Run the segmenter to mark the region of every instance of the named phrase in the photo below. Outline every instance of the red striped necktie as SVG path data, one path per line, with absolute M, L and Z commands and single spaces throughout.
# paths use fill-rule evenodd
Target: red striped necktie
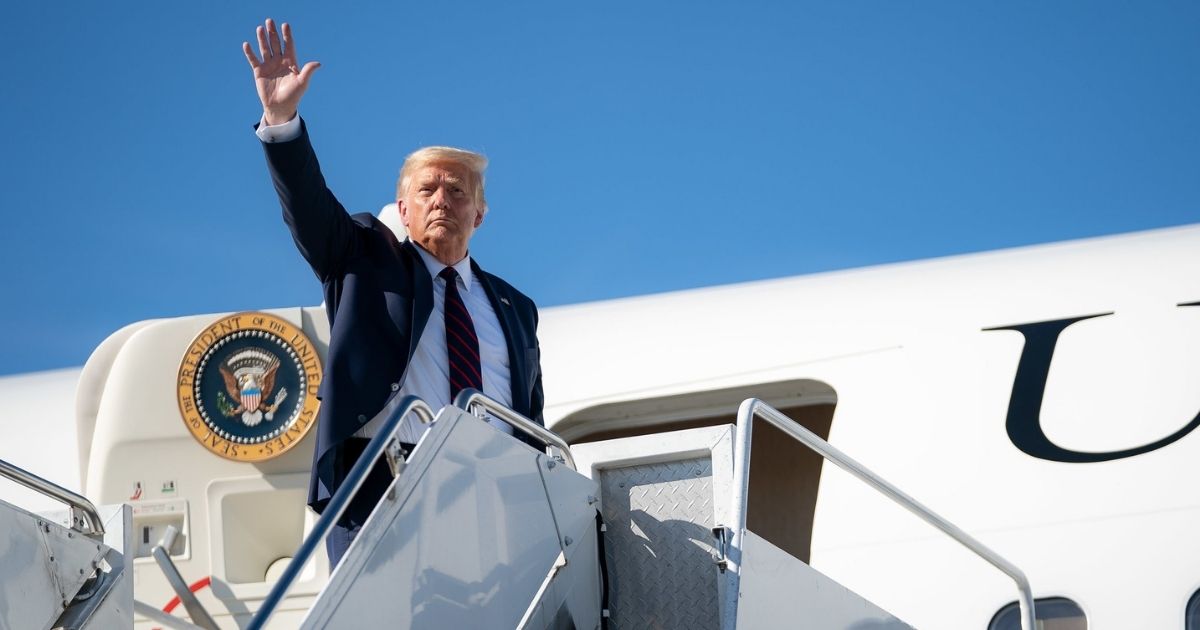
M 467 388 L 483 389 L 478 339 L 472 319 L 462 299 L 457 286 L 458 272 L 452 267 L 447 267 L 438 274 L 446 283 L 444 306 L 445 327 L 449 368 L 450 398 L 452 402 L 460 391 Z

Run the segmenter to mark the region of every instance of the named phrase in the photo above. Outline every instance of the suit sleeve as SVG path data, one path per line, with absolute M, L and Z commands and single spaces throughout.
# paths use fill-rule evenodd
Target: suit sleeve
M 347 260 L 356 254 L 360 245 L 356 225 L 341 204 L 327 187 L 305 126 L 301 120 L 301 133 L 296 139 L 277 143 L 263 143 L 269 170 L 282 207 L 283 217 L 301 254 L 308 262 L 320 280 L 324 282 L 344 271 Z
M 544 427 L 545 425 L 543 414 L 544 406 L 544 395 L 542 381 L 542 368 L 540 362 L 540 341 L 537 337 L 537 332 L 539 317 L 536 305 L 533 305 L 534 337 L 538 350 L 538 364 L 536 367 L 536 377 L 531 391 L 530 408 L 530 417 L 538 424 Z

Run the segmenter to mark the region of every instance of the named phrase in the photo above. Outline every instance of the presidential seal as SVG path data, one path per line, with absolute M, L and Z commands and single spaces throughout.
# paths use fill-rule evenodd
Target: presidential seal
M 177 392 L 180 411 L 190 433 L 208 450 L 220 456 L 237 461 L 256 462 L 277 457 L 299 443 L 315 423 L 319 402 L 315 394 L 322 378 L 322 370 L 316 349 L 299 328 L 280 318 L 261 312 L 244 312 L 220 319 L 201 332 L 189 346 L 178 371 Z

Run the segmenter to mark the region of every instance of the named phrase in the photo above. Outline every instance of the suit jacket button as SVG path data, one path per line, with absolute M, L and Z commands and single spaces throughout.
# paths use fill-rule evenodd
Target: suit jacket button
M 398 383 L 395 383 L 391 384 L 390 388 L 392 392 L 397 392 L 400 388 L 399 384 Z
M 364 414 L 359 414 L 357 417 L 358 422 L 361 424 L 367 422 L 367 418 Z

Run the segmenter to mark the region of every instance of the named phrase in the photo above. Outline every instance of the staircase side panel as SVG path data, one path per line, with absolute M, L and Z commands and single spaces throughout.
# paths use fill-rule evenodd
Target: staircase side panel
M 743 537 L 740 588 L 737 611 L 737 630 L 750 630 L 782 628 L 810 628 L 816 630 L 912 630 L 911 627 L 872 603 L 748 530 Z
M 94 563 L 102 558 L 109 548 L 81 534 L 70 530 L 46 516 L 34 514 L 0 500 L 0 630 L 33 630 L 49 628 L 70 602 L 94 570 Z
M 470 415 L 446 407 L 410 458 L 408 465 L 393 487 L 396 497 L 383 500 L 349 550 L 305 622 L 304 628 L 513 628 L 525 612 L 562 548 L 539 469 L 547 464 L 547 457 Z

